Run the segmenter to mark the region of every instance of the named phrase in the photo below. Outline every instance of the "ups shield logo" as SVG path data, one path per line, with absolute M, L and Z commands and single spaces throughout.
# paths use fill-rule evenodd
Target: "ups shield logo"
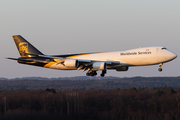
M 23 42 L 19 44 L 19 52 L 22 53 L 28 53 L 28 43 L 24 42 Z

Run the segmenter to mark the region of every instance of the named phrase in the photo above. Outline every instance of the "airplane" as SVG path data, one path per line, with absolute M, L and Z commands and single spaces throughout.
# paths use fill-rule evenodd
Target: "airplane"
M 113 69 L 117 71 L 128 71 L 129 67 L 138 66 L 156 65 L 159 64 L 159 69 L 158 69 L 161 73 L 163 63 L 165 63 L 171 61 L 177 57 L 177 55 L 166 48 L 164 47 L 147 47 L 128 50 L 124 51 L 106 52 L 99 52 L 85 53 L 75 54 L 53 55 L 45 55 L 37 49 L 20 35 L 14 35 L 13 38 L 17 47 L 18 50 L 21 57 L 17 58 L 12 58 L 8 57 L 7 59 L 15 60 L 19 63 L 24 64 L 36 66 L 48 68 L 62 70 L 82 70 L 83 72 L 87 70 L 86 76 L 93 76 L 97 75 L 97 71 L 101 70 L 102 72 L 100 76 L 104 77 L 107 72 L 108 69 Z

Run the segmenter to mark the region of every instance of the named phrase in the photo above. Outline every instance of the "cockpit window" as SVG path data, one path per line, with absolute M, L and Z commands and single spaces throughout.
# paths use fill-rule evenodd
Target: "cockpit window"
M 164 50 L 165 49 L 166 50 L 165 46 L 164 48 L 161 49 Z

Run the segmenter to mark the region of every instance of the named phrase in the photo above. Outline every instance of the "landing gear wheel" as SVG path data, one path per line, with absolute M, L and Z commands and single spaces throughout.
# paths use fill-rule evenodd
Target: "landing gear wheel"
M 97 75 L 97 72 L 95 71 L 94 75 Z
M 104 77 L 106 75 L 102 74 L 101 73 L 101 77 Z
M 92 71 L 93 76 L 94 75 L 97 75 L 97 72 L 96 71 Z
M 105 70 L 103 70 L 102 73 L 105 74 L 108 72 Z
M 159 68 L 158 71 L 161 72 L 162 72 L 162 68 Z
M 89 71 L 85 74 L 88 76 L 93 76 L 97 75 L 97 72 L 95 71 Z
M 89 74 L 92 76 L 94 76 L 94 74 L 92 73 Z
M 101 77 L 104 77 L 107 72 L 106 70 L 103 70 L 101 74 Z
M 90 73 L 88 72 L 85 74 L 88 76 L 90 76 Z

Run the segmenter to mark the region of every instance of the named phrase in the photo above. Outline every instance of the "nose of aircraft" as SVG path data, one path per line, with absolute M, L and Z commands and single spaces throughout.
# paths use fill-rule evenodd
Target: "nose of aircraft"
M 174 53 L 169 51 L 170 52 L 169 55 L 168 55 L 170 60 L 172 60 L 176 58 L 178 56 Z

